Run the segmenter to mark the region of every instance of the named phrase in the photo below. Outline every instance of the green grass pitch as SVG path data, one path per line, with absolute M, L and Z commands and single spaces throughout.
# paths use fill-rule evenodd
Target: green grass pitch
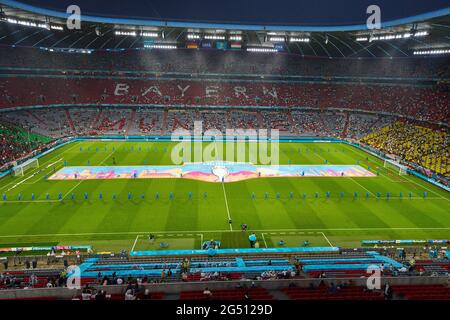
M 325 159 L 331 164 L 359 164 L 376 172 L 379 166 L 380 176 L 359 178 L 335 177 L 263 178 L 225 184 L 179 179 L 61 181 L 49 181 L 44 178 L 62 167 L 65 160 L 70 166 L 87 165 L 88 158 L 92 165 L 112 165 L 112 158 L 120 165 L 171 164 L 170 150 L 175 144 L 168 142 L 147 142 L 77 141 L 64 146 L 40 159 L 40 169 L 29 169 L 23 177 L 7 177 L 0 180 L 0 195 L 7 194 L 7 201 L 0 200 L 0 247 L 59 244 L 64 245 L 93 245 L 96 251 L 140 250 L 159 249 L 158 243 L 167 242 L 170 249 L 188 249 L 199 248 L 203 240 L 213 239 L 222 241 L 222 247 L 248 247 L 247 233 L 240 230 L 240 225 L 245 222 L 257 234 L 261 247 L 275 247 L 281 238 L 289 246 L 301 246 L 304 240 L 309 240 L 311 245 L 326 246 L 332 245 L 349 247 L 360 246 L 363 239 L 450 239 L 450 226 L 449 193 L 412 176 L 401 176 L 396 172 L 384 168 L 381 160 L 347 144 L 337 143 L 280 143 L 280 164 L 324 164 Z M 149 244 L 145 236 L 150 232 L 157 234 L 156 245 Z M 56 200 L 60 191 L 65 197 L 63 201 Z M 132 191 L 133 199 L 128 201 L 127 193 Z M 89 200 L 82 199 L 85 192 L 89 193 Z M 45 193 L 51 194 L 50 202 L 45 199 Z M 174 200 L 169 199 L 169 192 L 174 192 Z M 72 192 L 77 196 L 73 202 L 70 198 Z M 264 192 L 270 193 L 269 199 L 264 199 Z M 117 201 L 112 199 L 112 193 L 117 193 Z M 331 191 L 331 196 L 328 200 L 324 194 Z M 353 197 L 354 192 L 360 193 L 358 199 Z M 159 201 L 154 197 L 157 191 L 160 195 Z M 278 191 L 282 195 L 279 200 L 275 196 Z M 381 192 L 382 197 L 377 200 L 376 193 Z M 427 199 L 423 199 L 422 193 L 427 191 Z M 192 201 L 186 195 L 193 192 Z M 390 200 L 385 197 L 387 192 L 391 193 Z M 294 198 L 290 199 L 289 192 L 294 192 Z M 206 200 L 203 196 L 204 191 L 209 194 Z M 251 198 L 252 191 L 256 194 L 256 199 Z M 30 200 L 33 192 L 37 200 Z M 102 191 L 103 201 L 97 196 Z M 340 197 L 340 192 L 345 192 L 345 198 Z M 145 193 L 145 199 L 140 198 L 141 193 Z M 412 199 L 407 195 L 413 191 Z M 371 197 L 364 197 L 367 191 Z M 23 198 L 18 201 L 19 193 Z

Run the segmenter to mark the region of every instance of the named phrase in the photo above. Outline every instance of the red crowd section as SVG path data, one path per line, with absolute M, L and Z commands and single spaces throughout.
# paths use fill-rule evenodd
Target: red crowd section
M 450 97 L 448 86 L 444 85 L 431 87 L 419 86 L 352 84 L 302 83 L 249 82 L 235 82 L 172 80 L 159 81 L 147 80 L 119 80 L 84 78 L 80 79 L 70 78 L 49 78 L 11 77 L 0 81 L 0 108 L 11 108 L 23 106 L 63 104 L 68 105 L 76 104 L 103 105 L 121 104 L 130 106 L 139 104 L 152 105 L 219 106 L 229 106 L 304 107 L 321 109 L 332 108 L 392 113 L 412 117 L 420 120 L 448 122 L 450 118 Z

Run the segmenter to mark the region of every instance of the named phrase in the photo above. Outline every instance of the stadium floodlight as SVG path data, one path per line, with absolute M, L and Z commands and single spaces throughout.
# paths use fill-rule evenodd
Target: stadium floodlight
M 413 35 L 416 37 L 420 37 L 429 35 L 428 34 L 428 32 L 426 31 L 418 31 L 420 32 L 417 32 Z
M 63 29 L 63 27 L 59 25 L 50 25 L 47 23 L 39 23 L 31 21 L 25 20 L 21 20 L 9 17 L 5 19 L 8 23 L 20 25 L 30 27 L 36 27 L 45 29 L 49 30 L 51 30 L 49 29 L 62 31 Z
M 229 35 L 229 40 L 234 41 L 240 41 L 242 40 L 242 36 L 238 35 L 231 35 L 230 37 Z
M 407 39 L 413 37 L 423 37 L 429 35 L 429 31 L 415 31 L 417 32 L 396 33 L 388 34 L 384 34 L 374 35 L 372 34 L 368 37 L 364 36 L 360 36 L 356 38 L 356 41 L 361 42 L 369 41 L 369 42 L 381 40 L 388 40 L 403 39 Z
M 204 39 L 211 40 L 225 40 L 225 36 L 221 35 L 213 35 L 209 34 L 211 35 L 206 35 L 205 34 Z
M 124 36 L 135 36 L 133 37 L 137 36 L 136 32 L 134 31 L 123 31 L 117 30 L 116 32 L 115 30 L 115 35 Z
M 414 55 L 437 55 L 450 54 L 450 49 L 431 49 L 429 50 L 418 50 L 413 52 Z
M 37 26 L 37 27 L 49 30 L 50 28 L 50 26 L 49 25 L 45 23 L 42 23 Z
M 62 26 L 54 25 L 50 25 L 50 29 L 55 30 L 62 31 L 63 29 L 63 27 Z
M 17 24 L 21 25 L 26 26 L 36 27 L 37 26 L 36 23 L 28 21 L 21 20 L 17 20 Z
M 200 39 L 200 35 L 198 34 L 193 34 L 191 33 L 187 35 L 187 38 L 191 40 L 194 39 Z
M 275 36 L 271 37 L 269 37 L 269 41 L 272 42 L 283 42 L 285 41 L 285 37 Z
M 256 47 L 250 47 L 246 49 L 246 51 L 251 52 L 269 53 L 279 52 L 278 51 L 278 50 L 274 48 Z
M 310 42 L 310 39 L 308 38 L 291 37 L 290 37 L 289 40 L 289 42 Z
M 154 38 L 159 37 L 159 34 L 156 32 L 142 32 L 141 35 L 143 37 L 150 37 Z
M 145 43 L 144 48 L 155 49 L 177 49 L 177 47 L 176 45 L 162 44 L 146 44 Z

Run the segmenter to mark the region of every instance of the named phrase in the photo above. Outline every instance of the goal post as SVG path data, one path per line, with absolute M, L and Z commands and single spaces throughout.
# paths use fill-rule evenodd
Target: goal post
M 15 166 L 12 170 L 13 176 L 23 176 L 26 171 L 32 168 L 39 168 L 39 160 L 36 158 L 32 158 L 34 159 L 30 159 L 21 164 Z
M 398 172 L 399 175 L 407 175 L 407 173 L 408 167 L 405 166 L 393 160 L 387 159 L 385 159 L 384 162 L 384 168 L 392 170 L 396 172 Z

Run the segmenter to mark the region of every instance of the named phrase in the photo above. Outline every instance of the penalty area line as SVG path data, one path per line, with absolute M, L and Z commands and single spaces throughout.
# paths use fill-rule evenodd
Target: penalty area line
M 131 250 L 132 251 L 134 251 L 135 248 L 138 240 L 141 235 L 137 235 L 134 242 L 132 247 Z
M 264 244 L 267 249 L 268 247 L 264 234 L 265 236 L 265 233 L 261 233 Z
M 74 142 L 74 145 L 69 148 L 68 149 L 56 154 L 56 155 L 44 162 L 37 168 L 32 169 L 31 171 L 26 174 L 28 175 L 32 175 L 38 172 L 40 168 L 49 163 L 49 162 L 54 160 L 73 149 L 77 146 L 78 146 L 78 142 Z M 1 187 L 0 186 L 0 191 L 2 191 L 6 189 L 9 186 L 15 183 L 13 181 Z

